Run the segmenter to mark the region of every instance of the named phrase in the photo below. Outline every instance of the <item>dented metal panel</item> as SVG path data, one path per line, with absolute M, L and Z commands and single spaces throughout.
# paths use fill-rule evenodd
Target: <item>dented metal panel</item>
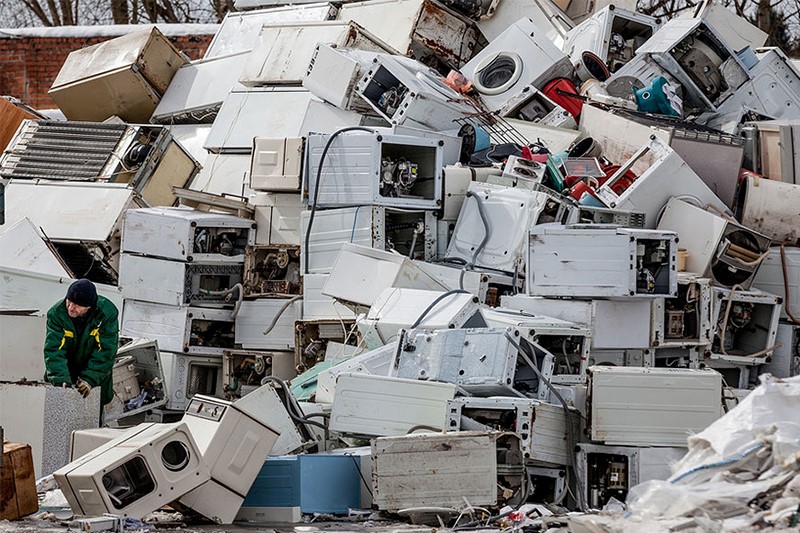
M 300 84 L 308 69 L 318 43 L 325 43 L 331 46 L 385 53 L 397 53 L 394 49 L 354 22 L 326 21 L 320 22 L 265 24 L 260 31 L 258 41 L 242 70 L 239 80 L 243 85 L 250 87 L 277 84 Z
M 252 50 L 256 44 L 261 27 L 265 24 L 284 22 L 321 21 L 334 19 L 338 9 L 332 4 L 323 2 L 296 5 L 241 12 L 231 11 L 226 15 L 217 32 L 206 50 L 204 59 Z

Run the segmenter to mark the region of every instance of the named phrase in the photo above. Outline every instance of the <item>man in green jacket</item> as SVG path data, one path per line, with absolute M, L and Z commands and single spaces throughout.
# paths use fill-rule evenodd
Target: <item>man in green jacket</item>
M 47 381 L 54 385 L 73 386 L 86 398 L 93 387 L 101 386 L 101 406 L 113 400 L 112 372 L 117 352 L 119 335 L 118 310 L 110 300 L 97 294 L 94 284 L 85 278 L 71 283 L 65 299 L 59 301 L 50 308 L 47 314 L 47 331 L 44 346 L 44 356 Z

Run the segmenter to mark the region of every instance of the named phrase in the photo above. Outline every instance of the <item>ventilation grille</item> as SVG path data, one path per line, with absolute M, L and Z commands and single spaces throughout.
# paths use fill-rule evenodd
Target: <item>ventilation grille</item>
M 112 176 L 102 176 L 102 172 L 127 130 L 128 125 L 96 123 L 41 121 L 27 121 L 20 133 L 4 154 L 0 176 L 4 178 L 65 180 L 80 181 L 95 181 L 100 177 L 113 182 Z

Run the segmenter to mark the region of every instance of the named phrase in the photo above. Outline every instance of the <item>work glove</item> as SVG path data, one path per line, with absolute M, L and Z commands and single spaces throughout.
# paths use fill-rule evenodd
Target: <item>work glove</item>
M 76 389 L 81 393 L 84 398 L 88 397 L 90 393 L 92 387 L 87 382 L 80 378 L 79 377 L 75 384 Z

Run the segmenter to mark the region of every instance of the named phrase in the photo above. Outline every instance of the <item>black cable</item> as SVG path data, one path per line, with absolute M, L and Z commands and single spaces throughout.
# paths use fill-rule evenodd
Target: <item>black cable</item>
M 328 140 L 324 148 L 320 158 L 315 181 L 315 188 L 310 211 L 308 225 L 306 230 L 304 247 L 305 261 L 304 273 L 309 274 L 309 244 L 312 226 L 315 215 L 319 193 L 322 169 L 327 153 L 334 139 L 341 134 L 350 131 L 362 131 L 375 134 L 375 130 L 369 128 L 358 126 L 352 126 L 340 129 L 333 133 Z
M 364 485 L 370 494 L 373 498 L 374 496 L 371 486 L 367 481 L 363 475 L 360 464 L 360 458 L 356 462 L 356 456 L 348 453 L 344 453 L 343 455 L 351 457 L 361 480 Z
M 285 405 L 287 413 L 295 422 L 320 428 L 327 433 L 328 427 L 320 423 L 310 420 L 305 415 L 299 416 L 292 411 L 297 407 L 293 405 L 292 400 L 293 396 L 286 382 L 274 376 L 266 376 L 261 381 L 261 385 L 265 385 L 269 383 L 277 383 L 283 390 L 286 396 Z
M 462 289 L 455 289 L 446 292 L 437 297 L 421 314 L 417 319 L 410 327 L 409 329 L 415 329 L 435 306 L 445 298 L 454 294 L 472 294 L 467 291 Z
M 477 203 L 479 215 L 484 227 L 484 236 L 482 240 L 476 248 L 470 261 L 471 262 L 466 263 L 459 277 L 459 288 L 464 291 L 463 279 L 467 269 L 472 270 L 475 266 L 478 256 L 483 250 L 489 239 L 490 233 L 490 229 L 481 198 L 472 191 L 468 191 L 465 196 L 465 198 L 474 198 Z
M 510 343 L 516 348 L 519 354 L 538 377 L 541 383 L 545 384 L 564 408 L 567 419 L 567 435 L 569 452 L 568 453 L 569 467 L 573 468 L 573 474 L 578 487 L 577 494 L 579 510 L 583 511 L 586 507 L 584 499 L 579 476 L 575 467 L 572 455 L 574 451 L 577 441 L 573 432 L 572 418 L 573 414 L 567 403 L 564 399 L 551 383 L 541 372 L 510 333 L 506 331 L 505 336 Z

